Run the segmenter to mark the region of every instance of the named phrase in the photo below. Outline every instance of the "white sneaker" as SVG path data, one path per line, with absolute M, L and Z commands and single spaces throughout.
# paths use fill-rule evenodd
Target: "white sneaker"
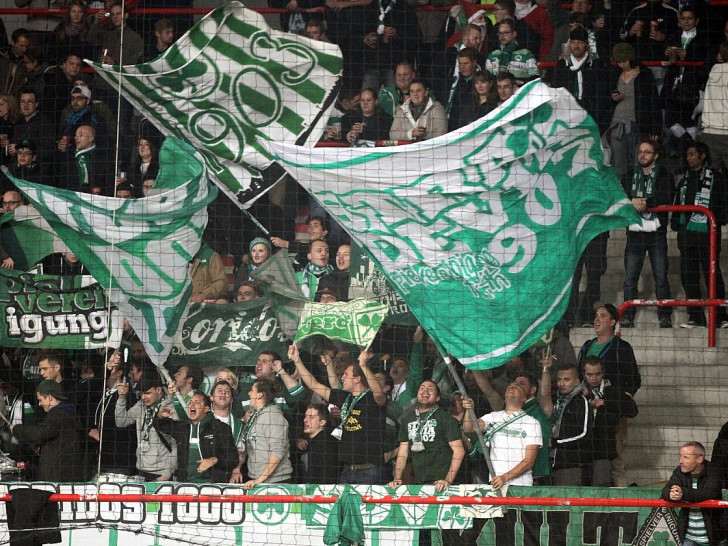
M 690 329 L 697 328 L 703 328 L 706 326 L 697 323 L 697 322 L 691 320 L 690 322 L 684 323 L 679 326 L 682 328 Z

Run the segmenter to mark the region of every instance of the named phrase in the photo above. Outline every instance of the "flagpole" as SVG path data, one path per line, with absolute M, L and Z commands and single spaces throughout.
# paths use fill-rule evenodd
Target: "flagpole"
M 242 212 L 262 231 L 263 231 L 266 237 L 270 237 L 270 231 L 263 226 L 256 218 L 245 209 L 242 209 Z
M 493 479 L 496 475 L 489 453 L 489 449 L 486 444 L 481 430 L 479 425 L 479 421 L 474 409 L 473 407 L 466 410 L 469 412 L 471 418 L 475 424 L 475 431 L 477 435 L 479 443 L 481 446 L 490 477 Z M 470 398 L 464 384 L 459 376 L 449 355 L 444 356 L 444 360 L 452 377 L 455 382 L 458 389 L 462 394 L 464 398 Z M 494 489 L 497 496 L 503 496 L 501 489 Z
M 156 366 L 160 374 L 164 380 L 166 385 L 174 381 L 163 364 L 156 365 Z M 189 419 L 189 411 L 184 399 L 180 392 L 177 390 L 175 394 L 175 398 L 179 401 L 187 416 Z

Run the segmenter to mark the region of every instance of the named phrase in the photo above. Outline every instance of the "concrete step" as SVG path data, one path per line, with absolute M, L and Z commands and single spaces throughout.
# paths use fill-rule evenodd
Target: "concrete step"
M 677 386 L 662 385 L 658 386 L 653 386 L 643 380 L 643 386 L 636 395 L 635 399 L 639 405 L 643 403 L 651 403 L 655 405 L 663 404 L 668 414 L 672 414 L 673 410 L 680 411 L 686 406 L 709 404 L 714 405 L 723 405 L 728 404 L 728 389 L 719 385 L 703 386 L 696 388 L 695 380 L 700 380 L 710 383 L 710 378 L 701 375 L 695 378 L 693 384 L 685 384 Z
M 724 410 L 725 406 L 717 404 L 705 404 L 683 405 L 646 402 L 638 398 L 639 414 L 632 422 L 635 428 L 666 426 L 670 426 L 687 427 L 704 427 L 717 433 L 726 421 L 727 417 Z M 641 390 L 638 397 L 642 394 Z

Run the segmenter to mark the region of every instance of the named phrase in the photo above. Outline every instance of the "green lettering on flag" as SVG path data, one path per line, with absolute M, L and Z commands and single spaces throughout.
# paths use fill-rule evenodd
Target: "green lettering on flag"
M 207 205 L 217 197 L 217 189 L 209 183 L 206 168 L 199 153 L 189 145 L 173 138 L 167 138 L 160 151 L 160 171 L 150 195 L 143 199 L 129 200 L 72 192 L 9 177 L 40 213 L 54 232 L 80 260 L 93 276 L 106 289 L 109 298 L 129 321 L 144 344 L 150 358 L 157 366 L 164 363 L 186 313 L 186 307 L 192 287 L 187 264 L 200 248 L 202 234 L 207 224 Z
M 360 346 L 368 347 L 376 335 L 387 314 L 387 306 L 377 302 L 360 299 L 356 299 L 349 302 L 338 302 L 326 304 L 310 302 L 305 305 L 298 330 L 294 339 L 295 342 L 317 335 L 322 335 L 332 340 L 336 340 Z
M 485 118 L 438 138 L 406 146 L 375 149 L 310 149 L 282 143 L 262 142 L 289 173 L 320 201 L 374 260 L 426 330 L 443 348 L 471 369 L 487 369 L 498 366 L 531 346 L 561 318 L 568 304 L 574 268 L 584 248 L 597 234 L 638 222 L 640 218 L 622 190 L 613 168 L 605 166 L 598 127 L 567 91 L 535 81 L 523 86 L 511 100 Z
M 228 196 L 241 206 L 247 207 L 283 172 L 278 168 L 264 176 L 260 171 L 269 167 L 273 161 L 269 153 L 258 143 L 258 139 L 301 144 L 317 141 L 323 132 L 336 97 L 335 89 L 342 71 L 342 55 L 337 45 L 271 29 L 261 15 L 234 1 L 215 9 L 196 24 L 161 56 L 146 64 L 121 67 L 93 63 L 96 72 L 116 88 L 121 78 L 121 94 L 164 134 L 173 135 L 191 144 L 201 151 L 213 179 Z

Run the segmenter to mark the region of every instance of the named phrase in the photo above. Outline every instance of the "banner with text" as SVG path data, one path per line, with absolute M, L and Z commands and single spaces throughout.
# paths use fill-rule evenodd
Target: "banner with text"
M 0 312 L 2 316 L 0 323 L 0 346 L 11 347 L 71 349 L 92 349 L 107 346 L 118 346 L 121 338 L 123 320 L 117 308 L 109 308 L 109 303 L 103 288 L 90 276 L 62 276 L 40 275 L 5 269 L 0 271 Z
M 235 368 L 240 367 L 251 369 L 255 367 L 258 355 L 264 350 L 274 351 L 286 356 L 288 343 L 276 317 L 264 298 L 258 298 L 250 301 L 225 304 L 193 304 L 172 349 L 170 363 L 174 365 L 196 364 L 203 367 L 208 366 Z
M 63 544 L 68 546 L 107 545 L 146 546 L 151 543 L 163 545 L 231 545 L 276 544 L 321 545 L 325 529 L 333 504 L 254 503 L 200 503 L 142 502 L 127 500 L 101 503 L 71 502 L 59 503 Z M 518 546 L 563 545 L 568 546 L 633 544 L 640 546 L 672 546 L 679 544 L 674 509 L 664 508 L 581 507 L 565 505 L 555 507 L 533 506 L 509 507 L 504 517 L 498 517 L 499 508 L 480 516 L 494 516 L 486 522 L 479 540 L 479 545 Z M 417 544 L 417 529 L 428 528 L 458 529 L 472 527 L 470 516 L 458 505 L 417 505 L 363 504 L 361 512 L 367 544 L 406 546 Z M 172 494 L 241 495 L 246 493 L 242 485 L 222 484 L 112 483 L 63 485 L 35 482 L 31 487 L 61 493 L 93 494 L 104 493 L 128 495 L 141 494 L 168 495 Z M 508 489 L 508 495 L 517 497 L 618 498 L 657 499 L 661 488 L 650 487 L 622 489 L 594 488 L 514 487 Z M 280 484 L 256 487 L 251 493 L 270 495 L 327 495 L 341 492 L 340 486 Z M 493 491 L 487 486 L 461 485 L 452 487 L 439 495 L 493 496 Z M 383 486 L 354 486 L 354 490 L 361 495 L 380 497 L 391 494 L 391 490 Z M 0 503 L 0 542 L 9 543 L 6 503 Z M 397 494 L 434 495 L 434 486 L 410 486 L 398 489 Z M 0 483 L 0 495 L 29 485 L 21 483 Z

